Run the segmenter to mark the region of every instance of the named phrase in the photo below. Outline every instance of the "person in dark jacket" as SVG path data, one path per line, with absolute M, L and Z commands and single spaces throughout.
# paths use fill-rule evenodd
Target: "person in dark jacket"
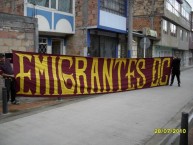
M 172 63 L 171 70 L 172 68 L 171 73 L 171 81 L 170 86 L 172 86 L 174 81 L 175 76 L 176 76 L 178 84 L 178 87 L 180 87 L 180 82 L 181 84 L 180 79 L 180 66 L 181 60 L 182 59 L 178 58 L 177 54 L 176 56 L 174 56 Z
M 13 104 L 17 104 L 15 105 L 19 104 L 19 101 L 17 100 L 16 99 L 15 81 L 14 74 L 13 75 L 13 70 L 12 66 L 10 62 L 10 59 L 6 59 L 4 55 L 4 54 L 1 53 L 0 56 L 0 75 L 3 76 L 4 80 L 5 78 L 5 86 L 7 89 L 7 101 L 9 101 L 10 95 L 11 92 L 11 103 Z

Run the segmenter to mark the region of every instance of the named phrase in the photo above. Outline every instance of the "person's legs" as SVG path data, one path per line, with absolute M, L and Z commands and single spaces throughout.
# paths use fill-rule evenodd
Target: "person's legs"
M 176 75 L 178 83 L 179 88 L 180 86 L 180 82 L 181 84 L 180 79 L 180 73 L 179 71 Z
M 172 86 L 173 82 L 174 82 L 175 74 L 176 73 L 172 73 L 170 86 Z
M 15 86 L 15 82 L 14 78 L 11 82 L 11 103 L 14 104 L 18 105 L 19 103 L 18 99 L 17 101 L 16 98 L 16 93 Z
M 10 88 L 11 92 L 11 102 L 13 102 L 17 99 L 15 99 L 16 95 L 15 86 L 15 81 L 13 80 L 12 79 Z

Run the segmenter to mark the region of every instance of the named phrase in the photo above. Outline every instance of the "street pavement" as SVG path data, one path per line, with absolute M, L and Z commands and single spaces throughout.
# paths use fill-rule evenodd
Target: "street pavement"
M 180 122 L 181 112 L 192 112 L 193 104 L 193 69 L 189 69 L 181 72 L 181 87 L 178 87 L 175 79 L 173 86 L 167 86 L 123 92 L 90 96 L 85 97 L 81 100 L 77 99 L 66 103 L 61 103 L 46 109 L 40 109 L 38 111 L 26 113 L 11 117 L 11 115 L 7 118 L 0 119 L 0 145 L 155 145 L 163 143 L 163 139 L 167 138 L 168 134 L 155 134 L 154 131 L 158 128 L 174 128 L 179 127 Z

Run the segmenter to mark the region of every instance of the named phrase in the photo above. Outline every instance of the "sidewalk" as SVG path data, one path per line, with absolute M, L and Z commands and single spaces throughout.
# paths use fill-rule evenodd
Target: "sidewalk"
M 31 109 L 38 108 L 43 106 L 52 105 L 59 103 L 60 102 L 56 99 L 58 98 L 33 98 L 17 97 L 18 101 L 19 99 L 20 104 L 18 105 L 14 105 L 9 102 L 8 103 L 8 112 L 12 114 L 17 112 Z M 0 103 L 0 114 L 2 114 L 2 101 L 0 101 L 1 105 Z
M 45 98 L 47 97 L 43 98 L 44 97 L 40 98 L 36 98 L 38 97 L 33 98 L 27 97 L 18 97 L 18 98 L 20 102 L 20 104 L 18 105 L 13 105 L 9 103 L 8 108 L 10 115 L 17 112 L 18 113 L 20 112 L 21 113 L 25 111 L 26 110 L 34 109 L 55 105 L 63 103 L 67 101 L 72 101 L 70 100 L 78 99 L 78 97 L 70 97 L 62 98 L 62 100 L 58 100 L 57 98 Z M 2 100 L 0 100 L 0 117 L 1 119 L 2 109 Z M 193 68 L 193 66 L 190 66 L 182 68 L 182 71 L 186 71 L 185 70 Z
M 14 105 L 9 102 L 8 103 L 8 112 L 7 114 L 3 114 L 2 109 L 2 100 L 0 100 L 0 119 L 17 115 L 28 112 L 36 110 L 40 110 L 44 108 L 61 104 L 78 99 L 79 98 L 75 96 L 73 97 L 66 97 L 59 99 L 56 97 L 50 98 L 42 97 L 36 98 L 38 97 L 17 97 L 20 103 L 19 105 Z
M 0 140 L 4 141 L 5 145 L 11 145 L 5 136 L 9 134 L 14 134 L 19 131 L 22 134 L 17 134 L 18 143 L 14 143 L 14 145 L 24 145 L 23 142 L 27 141 L 32 144 L 36 144 L 41 141 L 43 145 L 47 145 L 51 143 L 58 143 L 58 145 L 81 145 L 87 144 L 98 145 L 98 144 L 105 145 L 114 145 L 118 144 L 123 145 L 129 141 L 130 145 L 138 145 L 143 142 L 147 142 L 147 139 L 151 137 L 155 128 L 161 128 L 167 122 L 191 100 L 193 96 L 191 89 L 193 85 L 191 76 L 193 72 L 186 70 L 183 74 L 182 87 L 178 87 L 175 85 L 171 87 L 157 87 L 150 89 L 144 89 L 136 91 L 132 91 L 116 93 L 94 96 L 82 96 L 73 98 L 64 98 L 60 101 L 55 98 L 28 98 L 20 97 L 21 105 L 15 105 L 9 104 L 9 113 L 5 115 L 0 114 L 0 121 L 2 117 L 9 117 L 18 115 L 17 119 L 12 119 L 0 125 L 0 133 L 2 136 Z M 40 113 L 23 118 L 19 118 L 19 115 L 28 112 L 33 112 L 38 109 Z M 190 129 L 189 138 L 192 145 L 193 143 L 193 129 Z M 54 106 L 52 110 L 41 111 L 50 106 Z M 69 105 L 65 105 L 70 101 L 74 102 Z M 6 128 L 13 128 L 7 132 Z M 76 102 L 82 99 L 86 101 Z M 2 109 L 1 103 L 0 105 L 1 109 Z

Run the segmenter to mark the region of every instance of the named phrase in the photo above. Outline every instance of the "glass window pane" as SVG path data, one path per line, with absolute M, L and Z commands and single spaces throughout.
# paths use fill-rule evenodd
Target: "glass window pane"
M 34 4 L 35 4 L 35 0 L 28 0 L 29 3 Z
M 51 0 L 51 8 L 57 9 L 56 8 L 56 0 Z
M 125 0 L 100 0 L 100 7 L 101 9 L 106 11 L 112 13 L 120 15 L 125 16 L 126 12 L 126 6 L 125 8 L 126 2 Z
M 65 12 L 72 13 L 72 0 L 58 0 L 58 10 L 61 11 Z
M 36 5 L 43 6 L 43 7 L 49 7 L 49 0 L 35 0 L 35 3 Z M 31 0 L 32 1 L 32 0 Z M 33 0 L 34 1 L 34 0 Z

